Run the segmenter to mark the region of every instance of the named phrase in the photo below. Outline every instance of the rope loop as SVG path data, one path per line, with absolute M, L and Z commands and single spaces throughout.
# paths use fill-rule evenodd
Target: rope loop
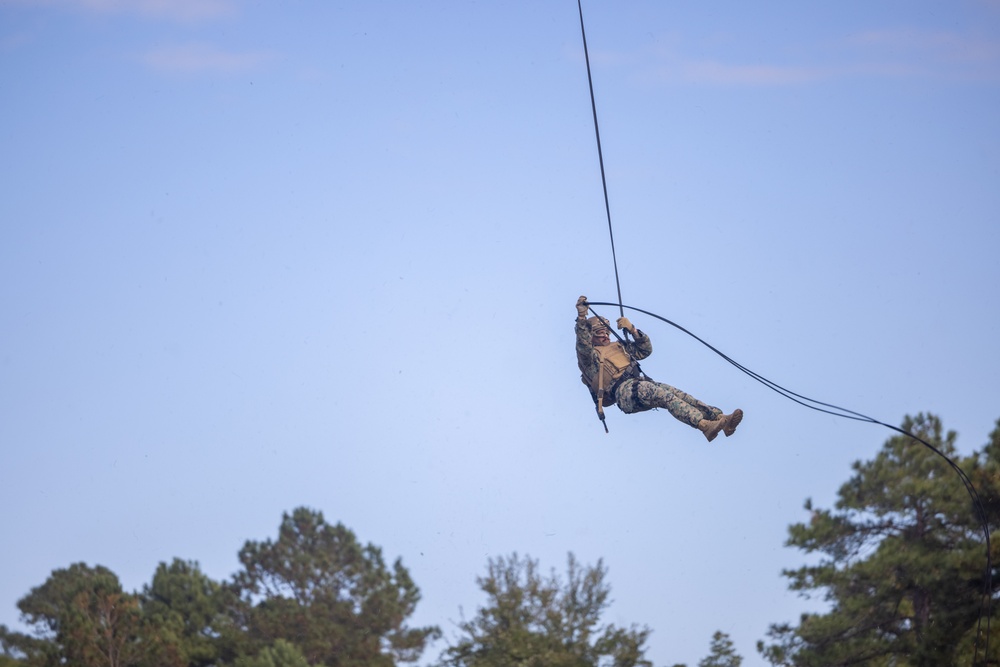
M 978 623 L 973 664 L 977 664 L 979 652 L 979 638 L 982 634 L 983 614 L 983 606 L 986 610 L 986 626 L 984 655 L 988 657 L 989 651 L 990 623 L 992 599 L 992 577 L 993 569 L 991 553 L 991 538 L 988 517 L 985 507 L 972 481 L 961 467 L 939 449 L 923 439 L 901 428 L 881 421 L 861 413 L 807 397 L 789 390 L 745 367 L 704 340 L 671 320 L 645 310 L 617 303 L 588 301 L 588 307 L 599 306 L 618 306 L 623 310 L 627 308 L 659 320 L 674 327 L 690 336 L 711 350 L 744 373 L 786 398 L 811 409 L 838 417 L 880 425 L 912 439 L 920 443 L 945 460 L 959 477 L 971 498 L 977 519 L 980 523 L 984 534 L 986 549 L 986 563 L 982 596 L 986 605 L 981 605 Z

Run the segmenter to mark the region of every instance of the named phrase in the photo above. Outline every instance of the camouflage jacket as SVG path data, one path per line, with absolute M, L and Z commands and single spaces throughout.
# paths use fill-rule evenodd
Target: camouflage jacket
M 596 402 L 596 380 L 599 376 L 601 361 L 601 357 L 592 342 L 592 332 L 590 323 L 585 319 L 579 317 L 576 321 L 576 349 L 581 378 L 591 391 L 592 396 Z M 610 342 L 609 346 L 616 346 L 635 360 L 645 359 L 653 352 L 650 338 L 637 328 L 637 334 L 634 341 L 629 341 L 623 344 L 617 341 Z M 627 372 L 616 377 L 606 378 L 605 389 L 614 390 L 621 380 L 629 376 Z M 604 405 L 610 405 L 615 402 L 615 396 L 611 393 L 605 397 Z

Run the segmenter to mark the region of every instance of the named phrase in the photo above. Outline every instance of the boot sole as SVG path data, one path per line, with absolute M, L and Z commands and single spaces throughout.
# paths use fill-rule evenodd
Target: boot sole
M 724 434 L 728 437 L 733 434 L 743 418 L 743 411 L 740 409 L 736 409 L 726 421 L 725 427 L 723 430 Z

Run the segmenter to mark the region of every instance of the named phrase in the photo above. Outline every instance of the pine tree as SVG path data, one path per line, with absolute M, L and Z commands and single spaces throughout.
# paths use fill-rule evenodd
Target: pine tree
M 854 475 L 840 489 L 834 510 L 814 508 L 810 500 L 805 505 L 811 520 L 790 526 L 787 545 L 821 557 L 817 563 L 784 572 L 792 589 L 807 595 L 819 591 L 832 606 L 826 613 L 803 614 L 798 625 L 778 624 L 770 626 L 771 644 L 758 643 L 759 650 L 772 664 L 805 667 L 833 667 L 839 665 L 904 665 L 912 667 L 971 664 L 974 634 L 980 615 L 986 558 L 984 534 L 965 487 L 947 461 L 908 436 L 892 437 L 872 461 L 853 464 Z M 979 482 L 980 495 L 996 506 L 998 471 L 998 430 L 984 453 L 955 461 Z M 928 442 L 950 458 L 957 459 L 954 432 L 944 433 L 939 418 L 924 414 L 905 419 L 902 428 Z M 990 512 L 991 524 L 997 526 L 996 512 Z
M 508 558 L 500 557 L 488 561 L 488 575 L 477 580 L 488 599 L 487 605 L 479 609 L 475 618 L 461 623 L 462 638 L 443 653 L 443 664 L 452 667 L 596 667 L 601 664 L 616 667 L 651 667 L 652 663 L 645 659 L 643 646 L 650 632 L 647 628 L 632 627 L 627 629 L 601 625 L 601 615 L 609 604 L 610 586 L 604 581 L 607 571 L 600 561 L 593 567 L 581 567 L 570 553 L 565 581 L 553 573 L 546 577 L 539 572 L 538 561 L 513 555 Z
M 716 631 L 713 635 L 710 647 L 710 655 L 698 662 L 698 667 L 739 667 L 742 663 L 742 657 L 737 654 L 729 635 L 720 631 Z
M 300 650 L 292 644 L 279 638 L 272 646 L 264 648 L 256 657 L 243 657 L 236 660 L 233 667 L 310 667 Z
M 25 657 L 27 664 L 44 666 L 71 665 L 78 667 L 125 667 L 136 663 L 144 653 L 146 644 L 141 639 L 141 615 L 138 597 L 123 591 L 117 575 L 102 566 L 91 567 L 83 563 L 76 563 L 67 568 L 53 571 L 45 583 L 33 589 L 17 603 L 24 621 L 33 628 L 34 636 L 10 631 L 0 628 L 6 653 L 8 647 Z
M 420 598 L 419 590 L 398 558 L 390 568 L 386 564 L 380 549 L 372 544 L 362 545 L 353 532 L 341 524 L 330 525 L 320 513 L 303 507 L 283 516 L 277 541 L 248 541 L 238 555 L 244 569 L 234 577 L 234 587 L 242 599 L 236 621 L 259 646 L 244 646 L 244 654 L 281 638 L 294 644 L 311 664 L 321 664 L 327 667 L 392 667 L 398 661 L 417 661 L 428 641 L 439 635 L 437 627 L 411 628 L 405 624 Z

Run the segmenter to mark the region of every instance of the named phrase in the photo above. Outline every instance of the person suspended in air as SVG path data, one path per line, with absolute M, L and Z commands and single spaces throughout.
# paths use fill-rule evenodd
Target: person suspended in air
M 596 316 L 588 318 L 588 306 L 586 296 L 580 296 L 576 304 L 578 316 L 575 323 L 577 357 L 582 381 L 589 389 L 602 422 L 604 418 L 603 408 L 615 404 L 627 415 L 656 408 L 665 408 L 677 419 L 701 431 L 709 441 L 714 440 L 720 431 L 731 437 L 743 418 L 743 410 L 737 409 L 727 415 L 720 409 L 706 404 L 668 384 L 653 381 L 642 373 L 636 362 L 651 355 L 652 347 L 649 337 L 624 317 L 617 319 L 617 328 L 630 332 L 634 340 L 622 342 L 609 340 L 609 320 Z

